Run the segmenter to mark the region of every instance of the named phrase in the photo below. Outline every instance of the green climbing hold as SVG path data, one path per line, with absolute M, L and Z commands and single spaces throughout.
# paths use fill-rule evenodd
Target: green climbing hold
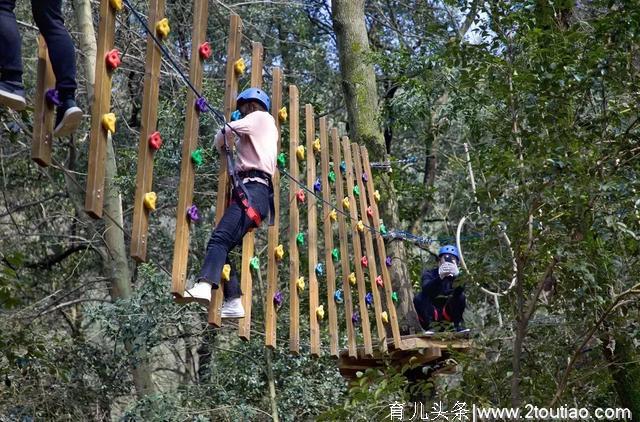
M 303 233 L 298 233 L 298 235 L 296 237 L 296 242 L 300 245 L 304 245 L 305 238 Z
M 398 296 L 397 292 L 393 291 L 391 296 L 393 301 L 394 302 L 398 302 Z
M 277 158 L 277 162 L 278 166 L 280 169 L 284 169 L 286 166 L 286 156 L 284 153 L 280 153 Z
M 192 152 L 191 155 L 191 159 L 195 166 L 198 168 L 202 166 L 204 162 L 203 152 L 202 148 L 198 148 Z
M 260 269 L 260 261 L 258 257 L 255 256 L 251 258 L 250 262 L 250 266 L 252 270 L 257 271 Z
M 340 257 L 340 254 L 338 248 L 334 248 L 331 253 L 334 261 L 339 261 Z
M 336 175 L 334 171 L 332 169 L 328 174 L 328 178 L 331 183 L 335 183 L 336 179 Z
M 387 230 L 385 225 L 384 224 L 384 223 L 380 225 L 380 232 L 382 235 L 386 235 L 387 234 Z
M 356 185 L 355 187 L 354 185 L 353 192 L 355 196 L 359 196 L 360 195 L 360 191 L 359 186 Z

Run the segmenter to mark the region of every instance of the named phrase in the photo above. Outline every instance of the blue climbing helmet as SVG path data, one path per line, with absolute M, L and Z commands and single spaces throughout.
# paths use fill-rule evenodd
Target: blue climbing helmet
M 458 250 L 455 246 L 451 245 L 445 245 L 439 249 L 438 256 L 438 258 L 445 254 L 449 254 L 455 256 L 458 260 L 459 261 L 460 260 L 460 256 Z
M 268 95 L 262 90 L 258 88 L 248 88 L 240 93 L 237 98 L 237 108 L 243 103 L 252 100 L 257 101 L 263 105 L 268 112 L 270 109 L 270 100 Z

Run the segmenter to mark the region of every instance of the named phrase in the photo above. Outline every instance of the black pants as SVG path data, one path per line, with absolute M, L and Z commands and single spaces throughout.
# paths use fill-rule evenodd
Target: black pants
M 207 251 L 203 266 L 197 281 L 205 281 L 211 284 L 216 288 L 220 283 L 222 270 L 225 263 L 230 263 L 228 257 L 230 250 L 241 244 L 244 236 L 251 228 L 255 228 L 255 224 L 247 215 L 240 205 L 234 202 L 225 210 L 224 215 L 213 231 L 207 247 Z M 260 214 L 263 221 L 269 214 L 269 186 L 256 182 L 250 182 L 245 185 L 250 196 L 251 204 Z M 224 283 L 224 299 L 234 299 L 242 295 L 237 274 L 232 264 L 231 279 Z
M 432 321 L 448 321 L 453 322 L 456 327 L 463 321 L 463 314 L 466 307 L 466 298 L 461 288 L 456 288 L 452 294 L 445 300 L 441 301 L 437 298 L 431 298 L 424 294 L 420 293 L 414 297 L 414 306 L 419 318 L 420 323 L 425 330 L 429 329 Z
M 61 10 L 62 6 L 62 0 L 31 0 L 33 17 L 36 24 L 45 39 L 48 49 L 50 59 L 56 79 L 56 86 L 62 97 L 73 96 L 77 87 L 76 76 L 75 49 L 71 38 L 65 27 Z M 0 0 L 0 80 L 22 82 L 22 76 L 23 70 L 21 52 L 21 40 L 14 12 L 16 0 Z

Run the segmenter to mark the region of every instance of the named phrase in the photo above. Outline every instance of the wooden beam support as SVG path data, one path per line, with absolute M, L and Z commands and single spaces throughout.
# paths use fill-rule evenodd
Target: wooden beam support
M 296 194 L 299 188 L 292 180 L 289 184 L 289 239 L 290 293 L 290 336 L 289 350 L 294 354 L 299 354 L 300 341 L 299 334 L 299 323 L 300 315 L 299 304 L 300 300 L 297 285 L 297 281 L 299 277 L 299 253 L 296 238 L 300 228 L 299 219 L 299 212 Z M 289 173 L 293 178 L 298 179 L 298 163 L 296 151 L 299 141 L 299 107 L 298 90 L 296 86 L 290 84 L 289 89 L 290 106 L 289 109 L 290 118 L 289 129 L 290 140 L 289 157 Z M 269 253 L 274 253 L 271 249 Z
M 54 107 L 47 102 L 46 97 L 46 91 L 55 88 L 55 79 L 49 58 L 47 46 L 41 34 L 37 37 L 38 47 L 37 78 L 35 100 L 34 120 L 32 142 L 32 160 L 43 167 L 49 166 L 51 162 L 54 122 Z

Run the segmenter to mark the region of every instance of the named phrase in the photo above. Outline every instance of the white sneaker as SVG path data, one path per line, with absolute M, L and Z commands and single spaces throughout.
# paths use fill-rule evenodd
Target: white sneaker
M 211 284 L 204 282 L 197 282 L 192 288 L 186 291 L 183 297 L 183 303 L 187 303 L 196 302 L 208 308 L 211 300 L 212 288 Z
M 432 330 L 424 330 L 422 335 L 431 336 L 435 335 L 435 332 Z
M 242 304 L 241 298 L 234 298 L 236 299 L 225 300 L 222 307 L 221 312 L 221 318 L 242 318 L 246 315 Z

